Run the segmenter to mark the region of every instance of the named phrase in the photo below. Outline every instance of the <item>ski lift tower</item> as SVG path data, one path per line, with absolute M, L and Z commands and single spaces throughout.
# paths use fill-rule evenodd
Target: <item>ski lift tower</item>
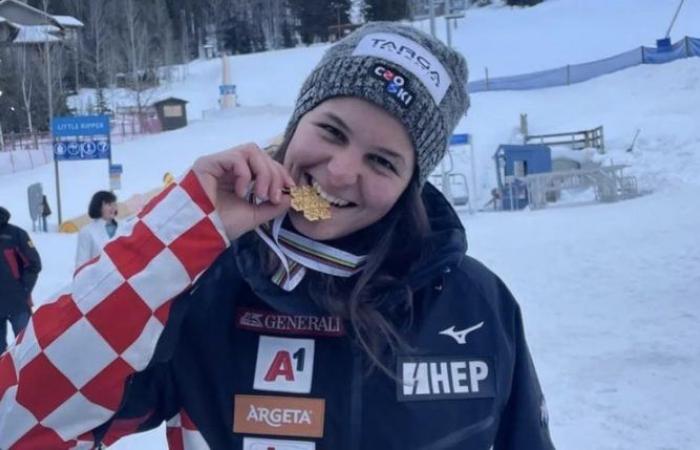
M 231 77 L 228 54 L 224 53 L 221 57 L 222 67 L 222 83 L 219 87 L 219 92 L 220 96 L 219 103 L 221 109 L 228 109 L 237 106 L 236 89 L 236 85 L 231 82 Z
M 441 15 L 444 17 L 446 26 L 446 43 L 451 48 L 451 34 L 450 21 L 456 19 L 464 17 L 466 6 L 466 0 L 411 0 L 409 4 L 410 13 L 413 20 L 421 20 L 430 19 L 430 34 L 435 37 L 436 31 L 435 17 Z

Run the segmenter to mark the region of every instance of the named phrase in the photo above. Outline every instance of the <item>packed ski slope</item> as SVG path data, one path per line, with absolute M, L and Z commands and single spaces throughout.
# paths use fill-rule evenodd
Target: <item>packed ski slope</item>
M 669 449 L 686 450 L 700 448 L 700 345 L 700 207 L 700 57 L 660 66 L 642 66 L 568 87 L 522 92 L 479 93 L 472 96 L 472 108 L 457 130 L 474 135 L 479 203 L 484 203 L 495 182 L 491 157 L 498 144 L 514 140 L 520 112 L 529 114 L 531 132 L 557 132 L 605 125 L 608 160 L 627 164 L 650 195 L 614 204 L 568 204 L 543 210 L 508 213 L 460 213 L 468 233 L 471 255 L 485 262 L 506 281 L 523 307 L 529 341 L 548 401 L 553 438 L 559 448 L 568 450 Z M 487 65 L 491 76 L 508 75 L 602 58 L 642 44 L 650 45 L 665 32 L 677 4 L 676 0 L 548 0 L 538 7 L 522 10 L 497 7 L 469 11 L 453 34 L 455 46 L 464 52 L 476 79 Z M 325 45 L 231 58 L 232 69 L 242 108 L 192 121 L 187 128 L 120 144 L 114 151 L 115 161 L 124 165 L 122 198 L 158 186 L 164 171 L 181 172 L 198 156 L 246 141 L 264 142 L 282 130 L 303 76 L 319 60 Z M 46 265 L 34 295 L 39 303 L 71 279 L 76 236 L 34 233 L 33 237 Z M 93 190 L 108 187 L 105 162 L 61 164 L 64 218 L 83 213 Z M 200 118 L 202 110 L 215 108 L 221 67 L 218 61 L 192 62 L 189 79 L 161 90 L 188 99 L 189 117 Z M 27 184 L 41 181 L 54 207 L 53 168 L 48 166 L 0 178 L 0 203 L 12 210 L 15 223 L 30 228 L 25 198 Z M 700 2 L 686 2 L 671 37 L 700 36 Z M 162 429 L 123 440 L 112 448 L 153 450 L 166 448 Z M 458 167 L 469 175 L 468 158 L 458 154 Z M 641 130 L 633 152 L 626 152 L 637 129 Z

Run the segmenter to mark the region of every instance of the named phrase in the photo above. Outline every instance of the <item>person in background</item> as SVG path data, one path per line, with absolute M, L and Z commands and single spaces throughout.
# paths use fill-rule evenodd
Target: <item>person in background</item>
M 9 224 L 10 214 L 7 209 L 0 207 L 0 355 L 4 352 L 7 346 L 6 340 L 7 322 L 11 323 L 15 337 L 27 326 L 31 313 L 31 293 L 41 270 L 41 262 L 40 257 L 27 232 L 19 227 Z
M 42 195 L 42 212 L 41 225 L 43 233 L 48 231 L 47 221 L 47 217 L 51 215 L 52 213 L 50 206 L 47 199 L 46 195 Z
M 98 256 L 104 245 L 115 235 L 118 225 L 116 218 L 118 212 L 116 196 L 112 192 L 106 191 L 98 191 L 93 195 L 88 208 L 88 214 L 92 221 L 81 229 L 79 233 L 75 265 L 76 269 L 80 267 L 88 261 Z

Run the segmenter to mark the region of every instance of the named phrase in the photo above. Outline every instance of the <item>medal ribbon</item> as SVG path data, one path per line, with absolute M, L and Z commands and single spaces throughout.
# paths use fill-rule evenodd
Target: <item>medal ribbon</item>
M 277 218 L 272 222 L 272 226 L 265 224 L 258 227 L 254 230 L 279 258 L 281 264 L 273 276 L 272 281 L 286 291 L 292 291 L 303 279 L 308 269 L 331 275 L 343 277 L 349 277 L 359 272 L 363 268 L 367 255 L 358 256 L 308 238 L 292 231 L 282 228 L 282 224 L 286 215 Z

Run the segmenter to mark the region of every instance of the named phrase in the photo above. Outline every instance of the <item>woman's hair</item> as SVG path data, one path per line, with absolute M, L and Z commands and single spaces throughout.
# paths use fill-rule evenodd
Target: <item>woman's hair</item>
M 104 203 L 113 203 L 117 201 L 116 196 L 112 192 L 106 191 L 97 191 L 92 197 L 88 209 L 88 213 L 89 217 L 93 219 L 99 219 L 102 215 L 102 207 Z
M 375 366 L 393 377 L 395 376 L 386 365 L 387 358 L 399 352 L 411 350 L 402 336 L 401 329 L 410 325 L 413 317 L 413 293 L 405 282 L 405 276 L 423 256 L 423 241 L 429 230 L 428 218 L 421 196 L 418 176 L 415 170 L 412 179 L 391 210 L 378 223 L 369 226 L 378 231 L 363 269 L 359 275 L 348 278 L 337 277 L 311 271 L 307 274 L 309 295 L 321 308 L 350 322 L 358 343 L 370 358 L 369 371 Z M 260 249 L 267 264 L 267 270 L 272 274 L 279 262 L 273 253 L 260 239 Z M 274 151 L 273 158 L 281 163 L 294 132 L 292 130 Z M 394 323 L 386 316 L 406 318 L 402 323 Z

